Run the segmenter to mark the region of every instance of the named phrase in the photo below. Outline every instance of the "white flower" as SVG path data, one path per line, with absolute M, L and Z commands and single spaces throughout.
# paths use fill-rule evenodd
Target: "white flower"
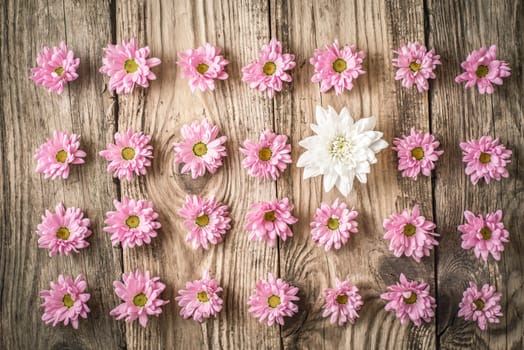
M 307 137 L 298 144 L 307 149 L 298 159 L 297 166 L 304 167 L 303 179 L 321 175 L 324 175 L 323 183 L 325 192 L 330 191 L 335 185 L 344 196 L 348 195 L 352 189 L 355 175 L 361 183 L 367 183 L 367 174 L 371 172 L 370 165 L 378 162 L 374 155 L 389 145 L 382 138 L 383 132 L 373 131 L 376 123 L 375 117 L 363 118 L 355 122 L 347 109 L 343 108 L 339 115 L 331 106 L 326 109 L 316 106 L 316 125 L 312 124 L 311 129 L 318 135 Z

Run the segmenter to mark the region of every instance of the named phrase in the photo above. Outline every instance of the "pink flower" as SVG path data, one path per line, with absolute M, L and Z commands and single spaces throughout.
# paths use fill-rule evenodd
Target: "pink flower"
M 77 70 L 80 62 L 80 58 L 74 58 L 74 51 L 68 50 L 66 44 L 62 41 L 58 47 L 48 48 L 49 47 L 44 47 L 43 51 L 39 52 L 37 58 L 37 67 L 31 68 L 32 76 L 31 78 L 37 85 L 46 87 L 51 92 L 62 94 L 65 85 L 70 81 L 72 81 L 78 78 Z
M 408 281 L 403 273 L 400 276 L 400 282 L 395 285 L 387 286 L 388 292 L 381 294 L 381 298 L 389 302 L 385 306 L 385 311 L 395 311 L 396 317 L 400 319 L 401 324 L 405 324 L 409 319 L 418 327 L 424 322 L 429 323 L 435 314 L 434 310 L 436 307 L 435 299 L 429 294 L 430 287 L 426 282 Z
M 180 314 L 185 319 L 192 318 L 198 322 L 202 322 L 206 319 L 212 317 L 216 318 L 218 314 L 222 309 L 223 300 L 216 294 L 223 290 L 215 279 L 210 278 L 207 270 L 204 274 L 202 279 L 186 283 L 186 288 L 178 291 L 178 295 L 175 299 L 181 309 Z
M 488 284 L 484 284 L 480 291 L 475 283 L 469 282 L 470 287 L 465 290 L 463 294 L 463 298 L 459 305 L 458 317 L 462 317 L 466 320 L 472 320 L 477 322 L 478 327 L 482 330 L 487 330 L 487 323 L 499 323 L 502 316 L 500 301 L 502 294 L 496 291 L 495 287 Z
M 434 49 L 428 51 L 426 47 L 418 42 L 408 42 L 407 44 L 402 46 L 397 50 L 392 52 L 398 55 L 393 60 L 393 65 L 398 68 L 396 73 L 395 80 L 402 80 L 402 86 L 406 88 L 411 88 L 415 83 L 419 92 L 427 91 L 429 87 L 428 79 L 435 79 L 435 75 L 434 71 L 437 65 L 441 64 L 440 60 L 440 56 L 435 54 Z
M 293 77 L 285 71 L 293 69 L 296 64 L 294 60 L 295 56 L 292 54 L 282 54 L 282 44 L 276 38 L 272 38 L 269 45 L 263 45 L 258 58 L 255 62 L 247 65 L 241 69 L 243 74 L 242 81 L 249 83 L 251 89 L 257 89 L 260 91 L 266 91 L 269 98 L 273 97 L 274 93 L 282 90 L 282 82 L 291 82 Z
M 231 220 L 229 216 L 228 207 L 217 201 L 214 196 L 208 198 L 204 198 L 195 195 L 193 196 L 186 195 L 186 199 L 183 206 L 178 212 L 184 219 L 184 226 L 188 231 L 186 238 L 186 242 L 191 242 L 193 249 L 197 249 L 198 247 L 202 247 L 207 250 L 209 247 L 208 243 L 215 244 L 222 242 L 224 236 L 231 227 L 230 224 Z
M 325 251 L 329 251 L 333 247 L 338 250 L 347 242 L 352 233 L 358 232 L 358 223 L 354 220 L 358 215 L 357 211 L 353 209 L 349 210 L 346 203 L 342 202 L 337 198 L 332 204 L 322 203 L 320 207 L 316 211 L 313 222 L 310 223 L 312 240 L 319 246 L 324 246 Z
M 249 235 L 249 240 L 253 240 L 266 241 L 270 247 L 275 247 L 278 237 L 285 241 L 289 237 L 294 236 L 288 225 L 292 225 L 299 220 L 291 214 L 294 206 L 290 204 L 288 197 L 281 200 L 275 199 L 270 202 L 264 202 L 252 203 L 250 212 L 246 216 L 247 223 L 244 228 L 251 233 Z
M 259 319 L 259 322 L 267 322 L 268 326 L 272 326 L 276 322 L 283 326 L 284 322 L 283 316 L 290 317 L 298 312 L 298 306 L 293 302 L 299 300 L 298 293 L 299 289 L 290 285 L 285 281 L 279 278 L 275 280 L 272 274 L 268 272 L 268 280 L 258 280 L 254 293 L 249 297 L 248 304 L 250 306 L 248 310 L 254 317 Z
M 338 322 L 338 325 L 341 326 L 349 321 L 352 325 L 359 316 L 358 313 L 363 304 L 362 298 L 359 293 L 359 289 L 348 280 L 344 281 L 340 281 L 337 277 L 336 282 L 336 288 L 327 288 L 324 290 L 325 300 L 322 316 L 326 317 L 330 316 L 330 323 L 334 324 Z
M 90 222 L 89 218 L 84 218 L 83 212 L 78 208 L 65 208 L 63 203 L 56 204 L 55 213 L 46 210 L 45 215 L 42 216 L 42 221 L 37 227 L 38 240 L 39 248 L 45 248 L 49 249 L 49 256 L 51 257 L 57 254 L 69 256 L 71 251 L 78 253 L 80 249 L 88 247 L 90 243 L 86 240 L 92 233 L 89 228 Z
M 53 327 L 62 322 L 66 327 L 70 322 L 74 329 L 78 329 L 79 317 L 86 319 L 90 310 L 86 303 L 90 298 L 90 293 L 84 293 L 88 285 L 81 274 L 73 280 L 71 276 L 58 275 L 58 283 L 50 282 L 51 290 L 40 290 L 40 297 L 45 300 L 40 306 L 44 308 L 44 312 L 41 319 L 47 324 L 52 323 Z
M 54 131 L 52 139 L 48 139 L 46 143 L 42 144 L 36 152 L 34 157 L 37 161 L 36 173 L 43 173 L 45 178 L 51 178 L 53 179 L 61 177 L 64 179 L 68 178 L 70 169 L 69 168 L 69 164 L 82 164 L 85 162 L 86 152 L 79 150 L 80 144 L 80 136 L 76 134 L 70 134 L 64 131 Z
M 484 178 L 485 182 L 489 184 L 491 179 L 499 181 L 503 178 L 509 177 L 509 173 L 506 169 L 506 165 L 510 163 L 512 151 L 507 149 L 504 145 L 500 144 L 498 139 L 492 140 L 491 136 L 483 136 L 478 140 L 473 139 L 469 141 L 460 143 L 463 155 L 463 160 L 467 165 L 465 171 L 466 175 L 470 175 L 471 182 L 476 185 L 480 179 Z
M 362 63 L 365 56 L 364 51 L 357 51 L 356 45 L 347 46 L 343 46 L 340 50 L 338 40 L 335 40 L 333 45 L 326 45 L 325 50 L 319 49 L 315 49 L 314 56 L 310 59 L 310 63 L 314 66 L 315 73 L 310 81 L 316 83 L 321 82 L 320 91 L 324 93 L 334 87 L 337 95 L 341 94 L 345 89 L 350 90 L 353 88 L 353 81 L 366 72 L 362 70 Z
M 438 150 L 440 143 L 436 140 L 434 136 L 429 133 L 422 134 L 422 131 L 415 131 L 412 127 L 409 136 L 402 135 L 402 138 L 395 138 L 393 142 L 394 146 L 392 149 L 397 152 L 397 155 L 399 159 L 398 170 L 402 172 L 402 177 L 410 177 L 416 179 L 421 172 L 426 176 L 430 176 L 432 171 L 435 167 L 435 163 L 444 152 L 442 150 Z
M 106 213 L 104 232 L 112 233 L 111 237 L 112 245 L 115 246 L 121 244 L 123 248 L 132 248 L 136 246 L 140 246 L 151 243 L 151 239 L 157 236 L 157 231 L 162 225 L 157 221 L 158 215 L 154 210 L 153 202 L 145 200 L 136 200 L 130 199 L 124 196 L 121 202 L 117 200 L 112 201 L 117 211 L 110 211 Z
M 226 150 L 224 144 L 227 140 L 226 136 L 217 137 L 220 131 L 219 127 L 211 124 L 207 120 L 195 121 L 190 125 L 183 125 L 181 131 L 184 141 L 174 144 L 175 160 L 175 164 L 185 164 L 180 172 L 185 173 L 190 171 L 193 179 L 204 175 L 206 170 L 213 175 L 222 165 L 222 158 L 226 156 Z
M 149 47 L 139 48 L 136 38 L 133 38 L 129 41 L 123 40 L 121 45 L 108 45 L 108 47 L 104 48 L 105 56 L 102 61 L 103 65 L 99 70 L 101 74 L 106 74 L 110 77 L 109 84 L 110 91 L 116 90 L 117 94 L 132 92 L 136 84 L 147 89 L 150 80 L 156 80 L 156 75 L 150 70 L 161 63 L 159 58 L 148 58 L 150 51 Z
M 162 312 L 161 307 L 169 302 L 159 298 L 161 293 L 165 289 L 165 285 L 159 281 L 159 277 L 150 278 L 150 272 L 146 271 L 144 275 L 139 269 L 128 274 L 122 274 L 123 283 L 119 281 L 114 281 L 115 293 L 124 302 L 112 310 L 109 314 L 119 320 L 124 319 L 129 323 L 137 319 L 142 327 L 146 327 L 149 315 L 154 315 L 158 317 Z
M 179 61 L 175 62 L 182 67 L 182 77 L 189 80 L 189 85 L 192 92 L 193 92 L 198 88 L 202 91 L 215 89 L 215 79 L 224 80 L 228 79 L 228 75 L 224 70 L 225 66 L 229 63 L 220 53 L 222 49 L 207 43 L 195 49 L 191 48 L 182 53 L 183 52 L 178 53 Z
M 149 144 L 151 137 L 140 132 L 134 133 L 130 129 L 124 132 L 118 132 L 114 134 L 115 144 L 106 144 L 107 149 L 99 152 L 100 155 L 110 162 L 107 168 L 107 172 L 114 172 L 113 176 L 122 179 L 132 180 L 133 174 L 140 175 L 145 175 L 147 172 L 146 167 L 150 167 L 153 150 L 153 147 Z
M 282 172 L 286 169 L 288 164 L 292 162 L 290 154 L 291 152 L 291 145 L 287 143 L 288 139 L 287 135 L 279 135 L 267 130 L 260 135 L 258 144 L 249 140 L 245 140 L 240 150 L 246 156 L 242 162 L 244 168 L 248 169 L 249 175 L 256 177 L 268 179 L 277 180 Z
M 495 91 L 492 84 L 501 85 L 503 84 L 502 79 L 511 75 L 509 65 L 504 61 L 496 60 L 497 48 L 494 44 L 488 48 L 482 47 L 480 50 L 471 52 L 461 66 L 466 71 L 455 78 L 456 83 L 466 82 L 465 88 L 469 88 L 477 84 L 479 92 L 482 94 L 486 93 L 491 94 Z
M 478 259 L 481 255 L 483 260 L 487 262 L 490 253 L 496 261 L 500 260 L 500 254 L 504 249 L 503 243 L 508 243 L 509 233 L 505 228 L 502 219 L 502 210 L 498 210 L 494 213 L 488 213 L 485 218 L 480 213 L 477 217 L 470 211 L 463 212 L 467 222 L 468 223 L 458 226 L 458 230 L 462 233 L 462 249 L 474 249 L 474 254 Z
M 390 240 L 389 250 L 394 252 L 394 256 L 399 257 L 403 255 L 408 257 L 412 257 L 416 262 L 420 262 L 422 257 L 430 255 L 430 251 L 438 244 L 434 237 L 439 237 L 438 233 L 433 232 L 436 226 L 432 221 L 426 220 L 424 216 L 421 216 L 418 205 L 414 205 L 411 215 L 406 208 L 401 214 L 393 213 L 390 218 L 384 220 L 383 226 L 387 231 L 383 238 Z

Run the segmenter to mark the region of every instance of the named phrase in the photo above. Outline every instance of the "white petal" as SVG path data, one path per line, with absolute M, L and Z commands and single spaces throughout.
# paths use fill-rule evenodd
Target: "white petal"
M 321 106 L 317 105 L 316 108 L 315 115 L 316 113 L 316 121 L 318 125 L 320 125 L 324 124 L 327 118 L 327 110 L 323 109 Z
M 372 117 L 364 118 L 359 119 L 356 123 L 355 121 L 354 127 L 360 132 L 368 131 L 372 131 L 374 128 L 376 124 L 376 119 L 373 115 Z
M 323 180 L 324 190 L 325 192 L 329 192 L 334 186 L 337 181 L 337 176 L 332 174 L 325 174 Z

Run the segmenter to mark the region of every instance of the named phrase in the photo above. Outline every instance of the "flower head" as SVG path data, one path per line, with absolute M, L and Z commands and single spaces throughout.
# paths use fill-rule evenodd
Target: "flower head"
M 118 132 L 114 134 L 115 143 L 106 145 L 107 149 L 99 152 L 100 155 L 110 162 L 107 168 L 107 172 L 113 172 L 113 176 L 122 179 L 132 180 L 134 174 L 139 175 L 145 175 L 147 172 L 146 168 L 151 165 L 151 158 L 153 158 L 153 147 L 149 144 L 151 137 L 140 132 L 134 133 L 130 129 L 123 132 Z
M 324 291 L 325 304 L 323 306 L 323 310 L 322 317 L 330 317 L 330 323 L 334 324 L 338 322 L 338 325 L 341 326 L 349 321 L 352 325 L 359 316 L 358 313 L 363 304 L 362 298 L 359 293 L 359 289 L 350 282 L 349 280 L 341 281 L 337 278 L 335 288 L 326 288 Z
M 494 213 L 488 213 L 484 218 L 480 213 L 477 217 L 471 211 L 465 211 L 464 213 L 467 223 L 458 226 L 458 230 L 462 233 L 462 248 L 467 249 L 473 249 L 474 253 L 477 258 L 482 257 L 486 262 L 490 253 L 496 261 L 500 260 L 500 254 L 504 249 L 504 243 L 508 243 L 509 232 L 506 230 L 502 221 L 502 211 L 498 210 Z
M 121 45 L 109 45 L 104 49 L 105 55 L 102 61 L 103 65 L 100 69 L 100 73 L 106 74 L 110 77 L 109 84 L 110 91 L 116 90 L 117 94 L 132 92 L 136 84 L 147 89 L 150 80 L 156 80 L 156 75 L 150 70 L 161 63 L 159 58 L 148 58 L 150 51 L 149 47 L 139 48 L 137 38 L 133 38 L 129 41 L 123 40 Z
M 231 220 L 227 206 L 217 201 L 214 196 L 206 199 L 196 195 L 192 196 L 186 195 L 186 199 L 184 205 L 178 212 L 184 219 L 184 226 L 188 231 L 186 238 L 186 242 L 191 242 L 193 249 L 197 249 L 198 247 L 202 247 L 207 250 L 209 247 L 209 243 L 214 244 L 220 243 L 227 232 L 231 228 L 230 224 Z
M 222 165 L 222 160 L 226 155 L 226 150 L 224 144 L 227 140 L 226 136 L 217 137 L 220 131 L 219 127 L 211 124 L 206 120 L 195 121 L 190 125 L 183 125 L 181 129 L 181 133 L 184 140 L 174 144 L 175 160 L 175 164 L 185 164 L 180 172 L 185 173 L 190 171 L 193 179 L 204 175 L 206 170 L 213 175 Z
M 299 289 L 290 285 L 285 281 L 280 278 L 276 280 L 271 273 L 268 273 L 268 280 L 258 280 L 254 293 L 249 298 L 248 303 L 249 307 L 248 311 L 261 322 L 266 321 L 269 327 L 275 323 L 282 325 L 284 324 L 283 316 L 290 317 L 298 312 L 298 306 L 293 302 L 299 300 L 298 293 Z
M 371 165 L 377 162 L 375 154 L 389 145 L 382 138 L 382 132 L 374 131 L 376 121 L 375 117 L 362 118 L 355 123 L 347 109 L 343 108 L 339 114 L 330 106 L 327 110 L 317 105 L 316 112 L 316 124 L 311 125 L 312 130 L 317 134 L 306 138 L 298 143 L 307 150 L 298 158 L 297 167 L 304 167 L 304 179 L 315 176 L 324 175 L 324 189 L 327 193 L 335 186 L 346 197 L 352 189 L 355 175 L 361 183 L 367 183 L 367 175 L 371 170 Z
M 418 42 L 410 42 L 402 46 L 397 50 L 392 52 L 398 55 L 393 60 L 393 65 L 398 68 L 396 73 L 395 80 L 402 80 L 402 86 L 406 88 L 411 88 L 415 83 L 419 92 L 427 91 L 429 87 L 428 79 L 435 79 L 436 76 L 434 72 L 437 65 L 441 64 L 440 60 L 440 56 L 435 54 L 434 49 L 428 51 L 426 47 Z
M 487 330 L 487 323 L 499 323 L 502 316 L 500 301 L 502 294 L 496 291 L 495 287 L 485 283 L 479 291 L 476 283 L 469 282 L 470 287 L 464 291 L 462 300 L 459 304 L 459 308 L 458 316 L 468 320 L 476 321 L 478 326 L 482 330 Z
M 261 91 L 266 91 L 269 98 L 273 97 L 274 93 L 282 90 L 282 82 L 291 82 L 293 77 L 285 71 L 293 69 L 296 65 L 294 60 L 295 56 L 292 54 L 282 54 L 282 45 L 277 39 L 273 38 L 268 45 L 263 45 L 258 58 L 255 62 L 247 65 L 241 69 L 243 74 L 242 81 L 249 83 L 251 89 L 257 89 Z
M 289 237 L 294 236 L 288 225 L 293 225 L 299 220 L 291 214 L 294 206 L 289 203 L 288 197 L 281 200 L 275 199 L 273 201 L 253 203 L 250 211 L 246 216 L 247 223 L 244 228 L 251 233 L 249 235 L 249 240 L 253 240 L 266 241 L 270 247 L 275 247 L 278 237 L 285 241 Z
M 282 172 L 286 169 L 288 164 L 292 162 L 290 154 L 291 152 L 291 145 L 287 142 L 289 138 L 285 135 L 279 135 L 267 130 L 260 135 L 258 143 L 253 142 L 250 140 L 245 140 L 243 146 L 240 150 L 246 156 L 242 162 L 244 168 L 248 169 L 249 175 L 256 177 L 268 179 L 277 180 Z
M 37 85 L 46 87 L 51 92 L 55 92 L 60 95 L 63 91 L 66 84 L 78 78 L 77 70 L 80 62 L 80 58 L 74 58 L 74 52 L 68 49 L 65 43 L 62 41 L 58 47 L 48 48 L 49 47 L 44 47 L 43 51 L 39 52 L 37 58 L 37 67 L 32 68 L 32 79 Z
M 72 251 L 76 253 L 80 250 L 89 246 L 89 242 L 86 240 L 92 233 L 89 228 L 90 222 L 89 218 L 84 218 L 83 212 L 78 208 L 65 208 L 63 203 L 56 204 L 55 213 L 46 210 L 45 215 L 42 216 L 42 221 L 37 227 L 38 240 L 39 248 L 44 248 L 49 249 L 49 256 L 51 257 L 57 254 L 68 256 Z
M 431 321 L 435 314 L 434 311 L 436 307 L 435 299 L 429 293 L 430 288 L 428 284 L 424 282 L 412 281 L 408 281 L 403 273 L 401 274 L 399 282 L 395 285 L 387 286 L 388 292 L 381 294 L 381 298 L 387 301 L 385 308 L 386 311 L 395 311 L 396 317 L 400 319 L 401 324 L 405 324 L 410 319 L 417 327 L 421 325 L 423 321 L 427 323 Z
M 433 232 L 436 226 L 432 221 L 426 220 L 424 216 L 421 216 L 418 205 L 415 204 L 410 215 L 405 208 L 401 214 L 393 213 L 389 219 L 385 219 L 383 225 L 387 231 L 383 238 L 390 240 L 389 250 L 394 252 L 394 256 L 399 257 L 403 255 L 408 257 L 412 257 L 416 262 L 420 262 L 421 258 L 425 256 L 429 256 L 431 251 L 438 243 L 434 237 L 439 237 L 438 233 Z
M 36 173 L 43 173 L 45 178 L 51 178 L 53 179 L 61 177 L 64 179 L 68 178 L 70 170 L 69 165 L 72 164 L 84 164 L 86 155 L 85 151 L 79 150 L 80 144 L 79 140 L 80 136 L 76 134 L 70 134 L 64 131 L 54 131 L 53 138 L 49 139 L 37 149 L 34 157 L 37 161 Z
M 319 49 L 315 49 L 314 56 L 310 59 L 310 63 L 314 66 L 315 73 L 310 81 L 316 83 L 321 82 L 320 91 L 324 93 L 334 87 L 337 96 L 345 90 L 351 90 L 353 87 L 353 81 L 366 72 L 362 68 L 362 63 L 365 56 L 364 51 L 358 51 L 355 45 L 339 47 L 338 39 L 331 45 L 326 45 L 325 50 Z
M 484 179 L 488 185 L 491 179 L 499 181 L 503 178 L 509 177 L 509 173 L 506 169 L 506 165 L 510 163 L 512 151 L 507 149 L 504 145 L 500 144 L 498 139 L 492 140 L 491 136 L 483 136 L 478 140 L 473 139 L 469 141 L 460 143 L 463 155 L 463 162 L 467 164 L 465 171 L 470 177 L 472 183 L 476 185 L 480 179 Z
M 456 83 L 466 82 L 465 88 L 469 88 L 477 85 L 480 93 L 482 94 L 486 93 L 491 94 L 494 92 L 493 84 L 498 85 L 502 85 L 503 83 L 502 79 L 511 75 L 509 65 L 504 61 L 496 59 L 497 51 L 496 45 L 493 45 L 488 48 L 483 47 L 470 53 L 466 59 L 460 66 L 466 71 L 455 78 Z
M 178 53 L 179 61 L 175 62 L 182 67 L 182 77 L 189 80 L 189 85 L 192 92 L 193 92 L 198 88 L 202 91 L 215 89 L 215 79 L 224 80 L 228 79 L 228 75 L 224 70 L 225 66 L 229 63 L 220 53 L 222 49 L 207 43 L 195 49 L 191 48 L 183 52 Z
M 409 135 L 403 135 L 402 138 L 395 138 L 393 142 L 394 146 L 392 149 L 397 152 L 397 155 L 399 159 L 398 170 L 402 172 L 402 177 L 410 177 L 416 179 L 420 173 L 426 176 L 430 176 L 432 171 L 435 167 L 435 163 L 444 152 L 444 151 L 438 149 L 440 143 L 436 140 L 434 136 L 429 133 L 422 134 L 422 131 L 416 131 L 412 128 Z
M 44 308 L 44 312 L 41 319 L 47 324 L 52 323 L 53 327 L 62 322 L 66 327 L 70 322 L 74 329 L 78 329 L 79 317 L 86 319 L 90 310 L 86 303 L 90 298 L 90 293 L 84 293 L 87 287 L 87 283 L 84 279 L 83 275 L 78 275 L 74 280 L 69 276 L 58 275 L 58 283 L 50 282 L 51 289 L 40 291 L 40 297 L 45 300 L 40 306 Z
M 223 290 L 219 285 L 217 281 L 209 277 L 208 271 L 206 271 L 201 279 L 186 283 L 186 288 L 178 291 L 178 295 L 175 299 L 181 309 L 180 314 L 185 319 L 192 318 L 198 322 L 202 322 L 206 319 L 212 317 L 216 318 L 222 309 L 223 300 L 217 294 Z
M 149 315 L 154 315 L 158 317 L 162 312 L 161 307 L 170 301 L 160 299 L 160 295 L 165 288 L 165 284 L 161 283 L 159 277 L 150 278 L 150 272 L 146 271 L 144 275 L 139 269 L 128 274 L 122 274 L 123 283 L 119 281 L 114 281 L 113 283 L 115 290 L 115 294 L 124 301 L 111 311 L 110 315 L 115 317 L 118 320 L 124 319 L 129 323 L 137 319 L 142 327 L 146 327 Z
M 104 231 L 112 233 L 111 237 L 112 245 L 115 246 L 121 244 L 123 248 L 132 248 L 136 246 L 140 246 L 151 243 L 151 239 L 157 236 L 157 231 L 162 225 L 157 221 L 158 215 L 154 210 L 153 202 L 145 200 L 136 200 L 130 199 L 124 196 L 121 202 L 117 200 L 112 201 L 117 211 L 110 211 L 106 213 L 106 217 Z
M 358 224 L 355 220 L 358 215 L 357 211 L 353 209 L 348 209 L 346 203 L 342 202 L 337 198 L 332 204 L 322 203 L 320 207 L 316 211 L 313 222 L 310 223 L 311 229 L 311 235 L 314 242 L 319 246 L 324 246 L 325 251 L 329 251 L 333 247 L 336 249 L 340 249 L 342 245 L 346 244 L 351 234 L 358 232 Z

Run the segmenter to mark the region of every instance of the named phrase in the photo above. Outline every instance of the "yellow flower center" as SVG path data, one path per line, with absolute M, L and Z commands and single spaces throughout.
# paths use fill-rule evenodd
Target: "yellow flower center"
M 408 237 L 409 237 L 413 236 L 416 232 L 416 227 L 410 223 L 408 223 L 404 226 L 403 230 L 403 234 Z
M 197 72 L 201 74 L 203 74 L 207 72 L 209 68 L 209 66 L 207 64 L 203 63 L 199 63 L 196 67 Z
M 138 307 L 142 307 L 145 306 L 148 300 L 148 299 L 144 293 L 139 293 L 133 297 L 133 304 Z
M 263 161 L 267 161 L 271 159 L 272 155 L 272 151 L 267 147 L 263 147 L 259 152 L 259 159 Z
M 200 227 L 204 227 L 208 225 L 209 223 L 209 216 L 206 214 L 202 214 L 204 215 L 199 216 L 195 219 L 195 223 Z
M 483 164 L 486 164 L 490 162 L 491 158 L 490 154 L 482 152 L 479 157 L 479 161 Z
M 476 310 L 483 310 L 484 306 L 485 306 L 485 302 L 481 299 L 477 299 L 473 301 L 474 306 L 475 304 Z
M 70 294 L 65 294 L 62 300 L 63 304 L 68 308 L 71 308 L 74 304 L 74 302 Z
M 134 159 L 135 155 L 136 154 L 134 149 L 130 147 L 126 147 L 122 149 L 121 154 L 121 155 L 123 159 L 128 161 Z
M 341 58 L 337 58 L 333 63 L 332 66 L 334 71 L 338 73 L 340 73 L 344 72 L 347 68 L 347 64 L 345 60 Z
M 348 300 L 348 296 L 345 294 L 341 294 L 337 296 L 336 300 L 338 304 L 346 304 Z
M 125 222 L 128 227 L 131 228 L 136 228 L 140 225 L 140 221 L 139 217 L 135 215 L 132 215 L 128 217 Z
M 487 66 L 483 65 L 479 65 L 476 71 L 476 75 L 478 78 L 482 78 L 486 76 L 489 72 L 489 68 Z
M 200 302 L 205 303 L 203 302 L 208 302 L 209 300 L 208 294 L 204 291 L 201 291 L 197 293 L 197 298 Z
M 332 157 L 337 160 L 342 161 L 346 161 L 350 159 L 352 154 L 352 143 L 343 136 L 336 136 L 333 140 L 329 146 L 329 152 Z
M 482 236 L 483 240 L 489 240 L 491 238 L 492 234 L 492 232 L 488 227 L 484 226 L 480 231 L 480 233 Z
M 58 162 L 63 163 L 65 163 L 67 159 L 68 154 L 64 149 L 60 150 L 56 153 L 55 158 Z
M 275 74 L 277 66 L 276 65 L 274 62 L 269 61 L 265 63 L 263 67 L 263 72 L 267 75 L 269 76 Z
M 409 64 L 409 68 L 413 73 L 417 72 L 421 70 L 421 65 L 418 63 L 414 61 Z
M 57 230 L 56 235 L 57 239 L 66 240 L 69 238 L 70 234 L 70 232 L 68 228 L 66 227 L 61 227 Z
M 202 156 L 207 154 L 208 149 L 206 144 L 202 142 L 197 142 L 193 147 L 192 149 L 194 154 L 195 155 L 199 157 L 203 157 Z
M 127 73 L 135 73 L 138 69 L 138 65 L 134 59 L 129 59 L 125 61 L 124 65 L 124 69 L 126 72 Z
M 339 219 L 331 217 L 331 218 L 328 219 L 327 226 L 330 230 L 337 230 L 339 227 Z
M 271 295 L 268 299 L 268 304 L 271 308 L 275 308 L 279 305 L 281 304 L 281 300 L 279 296 L 275 295 Z
M 57 67 L 54 71 L 59 77 L 63 74 L 64 70 L 65 69 L 61 66 Z
M 269 211 L 264 213 L 264 220 L 268 222 L 274 222 L 276 218 L 275 216 L 275 212 L 273 211 Z
M 417 294 L 413 292 L 411 292 L 411 295 L 407 298 L 404 297 L 403 300 L 405 304 L 412 304 L 416 303 L 417 299 Z
M 411 150 L 411 156 L 415 158 L 415 159 L 419 161 L 419 160 L 423 159 L 425 154 L 422 148 L 420 147 L 416 147 Z

